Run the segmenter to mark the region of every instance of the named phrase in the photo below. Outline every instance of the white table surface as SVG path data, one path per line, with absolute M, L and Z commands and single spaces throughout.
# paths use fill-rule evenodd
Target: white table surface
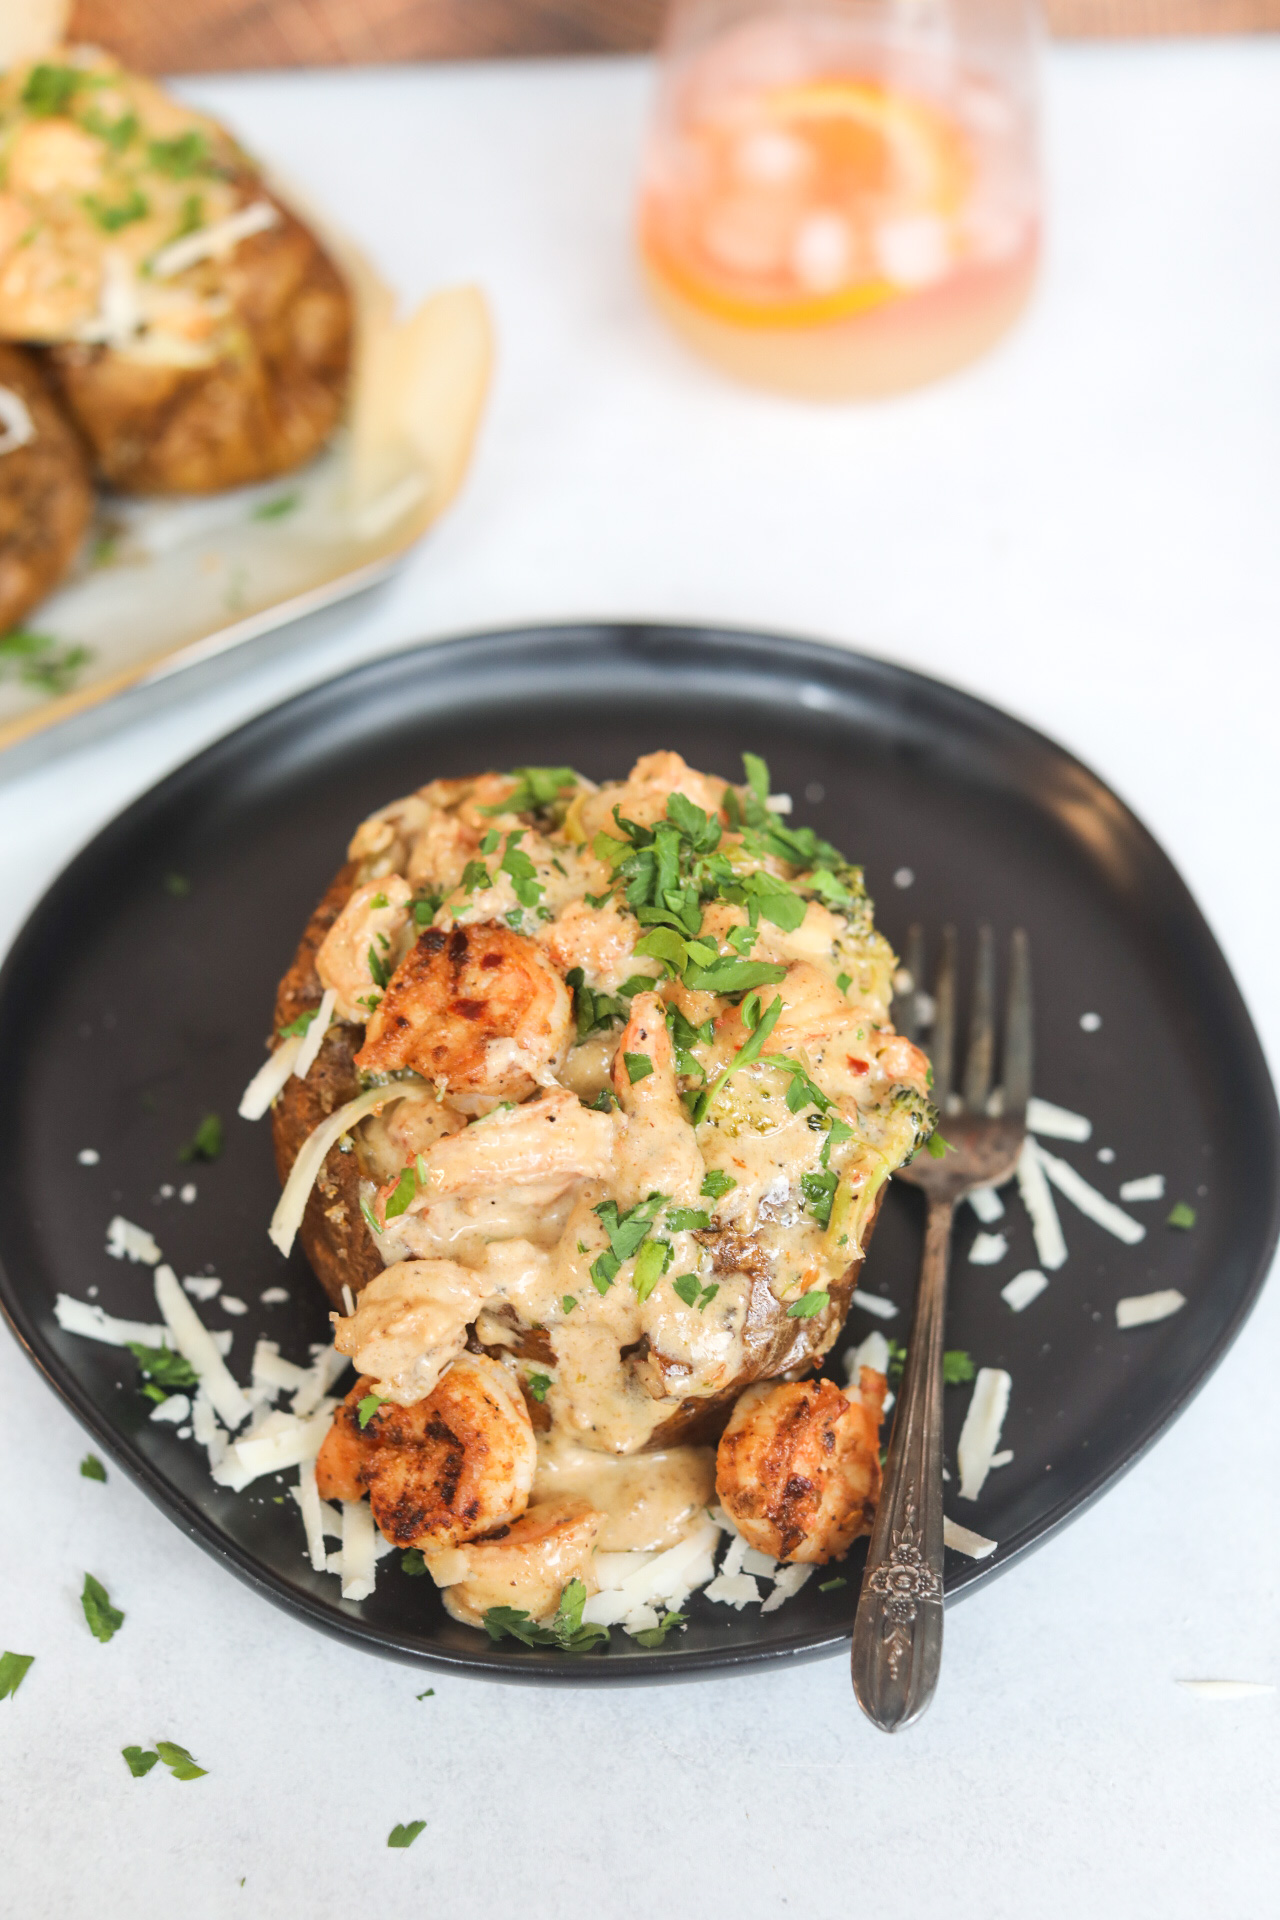
M 473 473 L 457 507 L 394 583 L 254 657 L 176 689 L 165 708 L 0 789 L 0 934 L 8 936 L 65 859 L 124 803 L 207 742 L 299 687 L 420 635 L 595 612 L 767 623 L 860 645 L 965 684 L 1058 736 L 1111 780 L 1170 848 L 1223 942 L 1274 1059 L 1279 1056 L 1276 722 L 1280 554 L 1280 44 L 1237 43 L 1056 51 L 1048 63 L 1049 255 L 1040 296 L 1022 330 L 990 361 L 940 389 L 871 410 L 812 410 L 738 392 L 685 357 L 642 304 L 627 219 L 649 73 L 641 61 L 208 80 L 188 88 L 360 236 L 407 297 L 471 276 L 491 292 L 500 336 L 499 374 Z M 1080 1522 L 950 1616 L 944 1683 L 926 1721 L 890 1742 L 858 1717 L 842 1661 L 662 1690 L 544 1692 L 445 1678 L 429 1681 L 315 1635 L 248 1593 L 112 1470 L 106 1488 L 77 1477 L 85 1437 L 8 1339 L 1 1339 L 0 1643 L 38 1656 L 19 1696 L 0 1706 L 0 1912 L 17 1916 L 336 1916 L 412 1909 L 446 1920 L 495 1915 L 843 1916 L 861 1907 L 908 1916 L 1259 1916 L 1276 1912 L 1278 1696 L 1212 1704 L 1176 1686 L 1187 1676 L 1279 1681 L 1280 1306 L 1273 1289 L 1214 1378 L 1165 1441 Z M 177 1738 L 210 1770 L 204 1781 L 131 1780 L 119 1748 Z M 77 1600 L 85 1566 L 102 1575 L 129 1618 L 109 1647 L 89 1638 Z M 385 1849 L 390 1826 L 422 1816 L 428 1827 L 410 1853 Z

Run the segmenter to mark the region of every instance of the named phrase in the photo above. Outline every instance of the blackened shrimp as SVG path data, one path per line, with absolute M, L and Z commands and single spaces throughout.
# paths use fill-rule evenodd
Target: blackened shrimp
M 524 1610 L 537 1621 L 554 1616 L 565 1586 L 580 1579 L 589 1595 L 599 1590 L 591 1553 L 605 1517 L 579 1497 L 561 1496 L 530 1506 L 519 1519 L 494 1537 L 477 1540 L 428 1560 L 428 1569 L 443 1588 L 444 1604 L 453 1617 L 470 1625 L 481 1625 L 486 1609 L 502 1605 Z
M 750 1545 L 781 1560 L 820 1564 L 843 1555 L 858 1536 L 870 1531 L 880 1490 L 879 1437 L 886 1383 L 883 1375 L 863 1367 L 858 1388 L 845 1393 L 828 1380 L 757 1384 L 739 1398 L 718 1447 L 716 1485 L 719 1500 Z

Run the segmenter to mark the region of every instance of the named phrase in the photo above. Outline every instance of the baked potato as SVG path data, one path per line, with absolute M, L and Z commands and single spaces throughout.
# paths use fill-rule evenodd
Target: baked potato
M 223 128 L 97 52 L 78 49 L 10 71 L 0 84 L 0 337 L 40 345 L 67 409 L 89 447 L 100 479 L 129 492 L 199 494 L 269 478 L 300 465 L 326 443 L 342 412 L 351 356 L 352 306 L 342 275 L 305 225 L 266 187 L 257 168 Z
M 417 1405 L 467 1345 L 508 1365 L 522 1386 L 542 1446 L 570 1445 L 617 1456 L 716 1439 L 746 1386 L 812 1371 L 837 1339 L 889 1174 L 914 1151 L 931 1126 L 927 1062 L 888 1022 L 894 956 L 874 929 L 860 874 L 808 829 L 786 827 L 757 786 L 736 787 L 688 769 L 677 754 L 650 754 L 625 781 L 599 790 L 564 768 L 434 783 L 366 820 L 305 934 L 276 999 L 277 1046 L 322 1006 L 340 1008 L 305 1076 L 287 1078 L 271 1115 L 283 1195 L 272 1236 L 286 1248 L 295 1230 L 340 1319 L 337 1339 L 381 1401 Z M 376 1305 L 359 1296 L 381 1274 Z
M 33 357 L 20 349 L 0 343 L 0 634 L 8 633 L 60 581 L 74 559 L 94 508 L 85 450 L 53 398 Z

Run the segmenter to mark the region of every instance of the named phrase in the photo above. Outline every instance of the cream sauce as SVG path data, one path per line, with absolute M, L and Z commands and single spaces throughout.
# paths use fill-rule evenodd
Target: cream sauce
M 582 1497 L 605 1518 L 595 1543 L 601 1551 L 645 1551 L 671 1547 L 685 1536 L 714 1498 L 715 1450 L 709 1447 L 677 1447 L 628 1459 L 612 1459 L 553 1435 L 540 1437 L 533 1493 L 534 1502 L 568 1494 Z

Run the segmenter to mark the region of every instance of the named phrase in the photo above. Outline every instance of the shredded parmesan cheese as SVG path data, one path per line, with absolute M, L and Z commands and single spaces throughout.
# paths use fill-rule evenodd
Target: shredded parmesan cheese
M 1151 1292 L 1145 1295 L 1122 1298 L 1116 1302 L 1116 1325 L 1122 1330 L 1153 1323 L 1176 1314 L 1186 1303 L 1185 1298 L 1176 1288 Z
M 186 1394 L 174 1394 L 155 1405 L 150 1416 L 152 1421 L 165 1422 L 178 1426 L 186 1421 L 191 1411 L 191 1402 Z
M 344 1600 L 361 1601 L 373 1593 L 376 1579 L 375 1531 L 372 1513 L 366 1501 L 342 1503 L 343 1522 L 341 1556 L 342 1596 Z
M 858 1348 L 846 1357 L 846 1368 L 850 1385 L 857 1386 L 861 1368 L 866 1367 L 887 1376 L 889 1360 L 889 1346 L 885 1336 L 876 1330 L 867 1335 Z
M 969 1252 L 968 1259 L 971 1264 L 986 1265 L 996 1264 L 1004 1258 L 1008 1251 L 1008 1242 L 1005 1234 L 980 1232 L 975 1237 Z
M 993 1225 L 1004 1216 L 1005 1208 L 999 1194 L 993 1187 L 976 1188 L 967 1197 L 970 1205 L 980 1222 L 985 1226 Z
M 1269 1683 L 1224 1679 L 1179 1679 L 1175 1684 L 1203 1698 L 1215 1700 L 1229 1700 L 1258 1697 L 1274 1693 L 1276 1689 L 1274 1683 Z
M 303 1145 L 294 1163 L 269 1227 L 269 1237 L 282 1254 L 288 1255 L 300 1226 L 310 1192 L 329 1152 L 343 1134 L 367 1115 L 396 1100 L 434 1097 L 434 1089 L 426 1084 L 395 1082 L 388 1085 L 369 1089 L 340 1108 L 316 1128 Z
M 159 1245 L 147 1230 L 117 1215 L 110 1220 L 107 1231 L 106 1252 L 111 1258 L 155 1266 L 162 1257 Z
M 55 1300 L 54 1313 L 59 1325 L 68 1332 L 119 1347 L 135 1342 L 152 1347 L 168 1347 L 174 1345 L 165 1326 L 113 1318 L 107 1315 L 101 1307 L 60 1293 Z
M 987 1538 L 959 1524 L 944 1516 L 944 1545 L 975 1559 L 985 1559 L 996 1550 L 998 1542 Z
M 156 1269 L 155 1282 L 156 1299 L 171 1334 L 170 1343 L 187 1359 L 197 1374 L 214 1410 L 225 1425 L 233 1431 L 250 1413 L 249 1401 L 229 1371 L 212 1337 L 199 1318 L 170 1266 L 163 1265 Z
M 291 1035 L 272 1052 L 250 1081 L 241 1098 L 238 1109 L 239 1117 L 255 1122 L 266 1114 L 294 1070 L 307 1036 Z
M 728 1605 L 740 1610 L 748 1604 L 759 1601 L 761 1597 L 757 1581 L 750 1574 L 739 1573 L 729 1575 L 721 1574 L 704 1589 L 705 1597 L 714 1602 Z
M 293 1071 L 296 1077 L 305 1079 L 318 1056 L 321 1046 L 332 1021 L 336 1004 L 336 990 L 327 987 L 324 992 L 317 1012 L 302 1039 Z
M 289 1490 L 300 1508 L 312 1569 L 317 1572 L 325 1572 L 327 1556 L 320 1500 L 316 1482 L 314 1461 L 309 1459 L 300 1464 L 298 1484 Z
M 1001 1291 L 1001 1296 L 1013 1311 L 1020 1312 L 1032 1303 L 1049 1285 L 1043 1273 L 1035 1269 L 1030 1269 L 1017 1274 Z
M 158 280 L 171 278 L 206 259 L 220 257 L 230 252 L 245 239 L 274 227 L 281 220 L 277 207 L 261 199 L 220 220 L 206 225 L 158 250 L 150 260 L 151 277 Z
M 1145 1238 L 1146 1228 L 1097 1191 L 1069 1164 L 1037 1145 L 1033 1151 L 1049 1180 L 1087 1217 L 1126 1244 L 1135 1245 Z
M 1126 1203 L 1150 1201 L 1158 1201 L 1165 1196 L 1165 1177 L 1159 1173 L 1126 1181 L 1119 1188 L 1119 1198 Z
M 983 1368 L 978 1371 L 970 1403 L 957 1448 L 961 1497 L 975 1501 L 981 1492 L 999 1444 L 1001 1430 L 1008 1407 L 1012 1377 L 1002 1369 Z
M 1051 1271 L 1061 1267 L 1067 1259 L 1067 1248 L 1050 1189 L 1037 1154 L 1035 1142 L 1028 1136 L 1023 1143 L 1016 1170 L 1020 1193 L 1030 1220 L 1037 1253 L 1042 1267 Z
M 317 1351 L 311 1368 L 307 1370 L 304 1383 L 300 1385 L 292 1400 L 292 1410 L 296 1417 L 309 1416 L 351 1363 L 349 1357 L 338 1352 L 334 1346 Z
M 1092 1124 L 1088 1119 L 1052 1103 L 1033 1097 L 1028 1100 L 1026 1112 L 1027 1129 L 1041 1136 L 1082 1143 L 1092 1136 Z
M 792 1564 L 781 1567 L 776 1577 L 774 1588 L 761 1606 L 761 1614 L 776 1611 L 787 1599 L 792 1597 L 803 1587 L 815 1570 L 812 1564 Z
M 898 1307 L 891 1301 L 880 1296 L 870 1295 L 856 1289 L 850 1293 L 850 1303 L 877 1317 L 886 1319 L 897 1316 Z

